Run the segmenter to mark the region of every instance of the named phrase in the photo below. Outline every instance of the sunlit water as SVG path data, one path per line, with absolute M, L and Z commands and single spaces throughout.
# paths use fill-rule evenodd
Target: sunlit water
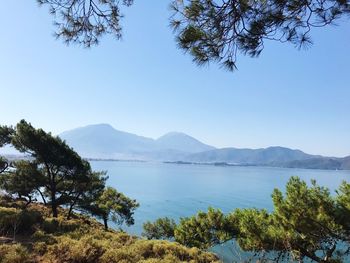
M 111 162 L 100 161 L 92 162 L 93 170 L 108 170 L 109 179 L 107 184 L 114 187 L 128 196 L 137 200 L 141 204 L 135 214 L 135 224 L 125 230 L 132 234 L 140 235 L 142 231 L 142 226 L 144 222 L 167 216 L 177 220 L 181 217 L 193 215 L 200 210 L 206 211 L 209 206 L 222 209 L 226 213 L 236 208 L 244 208 L 251 207 L 272 209 L 271 194 L 274 188 L 284 189 L 286 183 L 291 176 L 298 176 L 309 183 L 311 179 L 316 179 L 319 184 L 327 187 L 333 192 L 343 180 L 350 181 L 350 171 L 335 171 L 279 168 L 259 167 L 244 167 L 197 165 L 186 165 L 140 162 Z M 214 250 L 227 262 L 232 261 L 234 251 L 226 247 L 218 247 Z

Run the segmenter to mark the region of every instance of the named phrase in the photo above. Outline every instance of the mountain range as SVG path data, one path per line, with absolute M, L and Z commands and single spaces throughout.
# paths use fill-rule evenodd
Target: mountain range
M 85 157 L 94 158 L 128 159 L 169 161 L 182 159 L 182 157 L 190 154 L 214 150 L 216 147 L 209 146 L 186 134 L 177 132 L 171 132 L 164 135 L 157 139 L 153 139 L 117 130 L 108 124 L 99 124 L 95 125 L 91 125 L 64 132 L 58 135 L 63 139 L 81 155 Z
M 192 163 L 211 164 L 220 163 L 234 165 L 254 165 L 284 167 L 319 169 L 350 169 L 350 156 L 344 158 L 326 157 L 318 155 L 310 155 L 299 150 L 295 150 L 283 147 L 271 147 L 259 149 L 249 149 L 227 148 L 218 149 L 212 146 L 205 144 L 194 138 L 186 134 L 178 132 L 171 132 L 164 135 L 157 139 L 140 136 L 130 133 L 117 130 L 108 124 L 97 124 L 83 127 L 64 132 L 58 135 L 63 139 L 81 155 L 86 158 L 101 159 L 136 160 L 187 163 Z

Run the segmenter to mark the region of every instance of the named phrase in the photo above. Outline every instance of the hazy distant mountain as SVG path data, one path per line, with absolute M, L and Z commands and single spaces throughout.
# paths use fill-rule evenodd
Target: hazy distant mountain
M 62 139 L 66 140 L 68 144 L 74 148 L 78 153 L 85 157 L 104 158 L 110 158 L 117 154 L 126 153 L 130 154 L 134 152 L 143 151 L 153 148 L 153 140 L 149 138 L 139 136 L 129 133 L 116 130 L 111 126 L 107 124 L 99 124 L 97 125 L 91 125 L 64 132 L 59 135 Z
M 186 161 L 195 162 L 223 162 L 235 164 L 259 164 L 263 165 L 270 164 L 277 164 L 286 162 L 294 160 L 302 160 L 309 159 L 315 157 L 315 156 L 307 154 L 299 150 L 293 150 L 288 148 L 278 147 L 268 147 L 270 148 L 258 149 L 248 149 L 226 148 L 213 150 L 189 155 L 186 157 Z
M 143 160 L 149 160 L 199 163 L 223 163 L 243 165 L 259 165 L 298 168 L 323 169 L 350 169 L 350 157 L 340 158 L 326 157 L 307 154 L 299 150 L 294 150 L 282 147 L 273 147 L 258 149 L 245 149 L 229 148 L 217 149 L 212 146 L 207 145 L 190 136 L 183 133 L 175 132 L 171 132 L 164 135 L 157 139 L 148 138 L 117 130 L 107 124 L 98 124 L 96 125 L 91 125 L 64 132 L 58 136 L 63 139 L 81 155 L 88 158 Z
M 177 133 L 173 132 L 165 135 L 156 140 L 117 130 L 107 124 L 98 124 L 79 128 L 64 132 L 58 135 L 63 139 L 80 154 L 85 157 L 96 158 L 138 159 L 145 160 L 177 160 L 188 154 L 208 150 L 216 148 L 202 143 L 194 138 L 182 133 Z
M 342 158 L 342 162 L 341 169 L 350 170 L 350 156 L 344 158 Z
M 189 153 L 195 153 L 212 150 L 216 148 L 202 143 L 196 139 L 186 134 L 177 132 L 171 132 L 164 135 L 156 140 L 156 144 L 159 148 L 166 149 L 171 149 Z
M 343 162 L 341 158 L 340 158 L 339 158 L 317 157 L 319 158 L 314 158 L 303 160 L 298 160 L 287 162 L 281 165 L 284 167 L 291 168 L 295 168 L 316 169 L 325 169 L 332 170 L 347 169 L 342 167 L 343 166 Z

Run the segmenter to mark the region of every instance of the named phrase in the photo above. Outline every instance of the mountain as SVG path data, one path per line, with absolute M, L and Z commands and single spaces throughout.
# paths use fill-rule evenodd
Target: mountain
M 341 169 L 348 170 L 350 170 L 350 156 L 343 158 L 342 159 Z
M 143 151 L 151 149 L 153 146 L 154 141 L 152 139 L 117 130 L 108 124 L 99 124 L 95 125 L 91 125 L 75 129 L 61 133 L 59 136 L 63 139 L 80 154 L 85 157 L 98 158 L 112 158 L 119 154 L 131 154 L 135 152 Z
M 316 169 L 334 170 L 347 169 L 344 167 L 343 169 L 343 163 L 342 159 L 338 158 L 320 157 L 317 158 L 312 158 L 304 160 L 296 160 L 288 162 L 282 164 L 283 167 L 292 168 Z
M 207 162 L 205 163 L 224 162 L 233 164 L 237 164 L 272 165 L 276 165 L 287 162 L 297 160 L 304 160 L 316 157 L 315 156 L 307 154 L 299 150 L 293 150 L 288 148 L 280 147 L 268 147 L 270 148 L 256 149 L 247 149 L 227 148 L 219 149 L 198 153 L 192 154 L 187 156 L 185 161 L 196 162 Z
M 196 139 L 186 134 L 177 132 L 171 132 L 162 136 L 156 140 L 156 144 L 159 148 L 166 149 L 171 149 L 181 151 L 183 152 L 194 153 L 212 150 L 216 149 L 215 148 L 211 146 L 202 143 Z
M 141 160 L 177 160 L 190 153 L 194 153 L 207 150 L 215 149 L 214 147 L 204 144 L 192 137 L 183 133 L 171 132 L 161 137 L 156 140 L 149 138 L 117 130 L 108 124 L 97 124 L 83 127 L 64 132 L 58 135 L 63 139 L 81 155 L 85 157 L 94 158 L 136 159 Z
M 141 160 L 166 161 L 181 163 L 223 163 L 241 165 L 256 165 L 282 167 L 297 168 L 322 169 L 350 169 L 350 156 L 345 158 L 325 157 L 317 155 L 310 155 L 299 150 L 295 150 L 283 147 L 272 147 L 257 149 L 248 149 L 228 148 L 216 149 L 215 147 L 205 144 L 194 138 L 186 134 L 178 132 L 170 132 L 156 139 L 149 138 L 117 130 L 108 124 L 97 124 L 83 127 L 64 132 L 58 135 L 63 139 L 82 156 L 88 158 L 108 159 Z

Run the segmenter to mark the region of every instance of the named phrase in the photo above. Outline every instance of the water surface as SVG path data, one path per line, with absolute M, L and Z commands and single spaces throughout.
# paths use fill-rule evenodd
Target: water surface
M 272 211 L 271 194 L 274 188 L 284 189 L 286 183 L 291 176 L 298 176 L 309 183 L 311 179 L 316 179 L 319 185 L 326 186 L 333 192 L 343 180 L 350 181 L 350 171 L 337 171 L 258 167 L 244 167 L 197 165 L 187 165 L 139 162 L 118 162 L 96 161 L 91 163 L 94 170 L 107 170 L 109 177 L 107 184 L 114 187 L 128 196 L 137 200 L 141 204 L 135 214 L 135 225 L 125 229 L 130 233 L 140 235 L 142 231 L 142 226 L 144 222 L 167 216 L 177 220 L 181 217 L 194 215 L 198 210 L 206 211 L 209 206 L 222 209 L 226 213 L 236 208 L 265 208 Z M 227 260 L 227 249 L 216 248 Z

